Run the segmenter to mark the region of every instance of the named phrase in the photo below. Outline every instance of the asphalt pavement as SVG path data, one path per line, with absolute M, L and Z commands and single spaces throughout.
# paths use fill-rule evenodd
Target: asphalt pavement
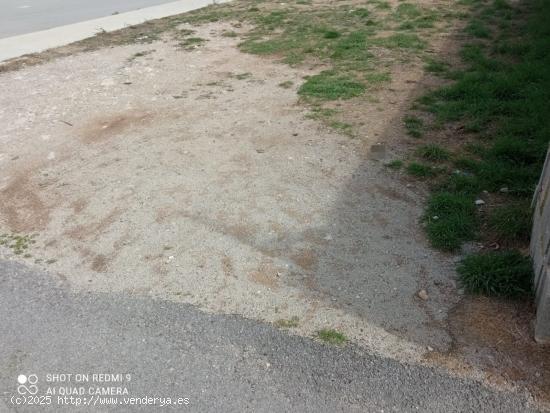
M 85 0 L 0 0 L 0 38 L 9 37 L 69 24 L 88 20 L 157 5 L 168 3 L 174 0 L 97 0 L 93 1 Z
M 41 411 L 102 412 L 153 411 L 230 412 L 471 412 L 529 412 L 525 399 L 515 394 L 493 391 L 473 381 L 452 377 L 442 370 L 405 364 L 371 355 L 353 346 L 336 347 L 289 334 L 272 326 L 235 316 L 206 314 L 192 306 L 145 297 L 135 298 L 122 295 L 71 292 L 63 280 L 10 261 L 0 261 L 0 395 L 0 411 L 34 412 Z M 40 405 L 27 405 L 30 399 Z

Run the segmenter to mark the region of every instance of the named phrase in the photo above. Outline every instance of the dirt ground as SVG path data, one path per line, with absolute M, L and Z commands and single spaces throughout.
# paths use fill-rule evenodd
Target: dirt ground
M 77 291 L 116 292 L 195 304 L 204 311 L 236 314 L 270 322 L 298 318 L 293 333 L 311 336 L 319 329 L 332 328 L 344 333 L 353 343 L 382 355 L 408 362 L 434 363 L 477 378 L 500 377 L 492 384 L 530 387 L 525 371 L 548 377 L 547 357 L 539 357 L 515 377 L 473 355 L 495 343 L 465 335 L 458 341 L 458 332 L 476 330 L 465 321 L 471 313 L 455 283 L 454 267 L 457 258 L 430 249 L 419 224 L 426 189 L 389 171 L 383 164 L 407 148 L 401 118 L 425 80 L 421 64 L 413 63 L 393 71 L 391 85 L 375 93 L 378 103 L 367 109 L 349 103 L 348 114 L 364 118 L 360 136 L 352 139 L 307 118 L 308 108 L 300 103 L 296 91 L 305 76 L 319 72 L 319 66 L 293 68 L 270 59 L 241 53 L 237 48 L 238 39 L 221 36 L 229 23 L 213 23 L 196 28 L 197 35 L 208 40 L 204 46 L 190 50 L 179 49 L 170 41 L 121 46 L 80 53 L 0 74 L 0 167 L 0 225 L 2 233 L 36 234 L 23 255 L 3 247 L 2 256 L 46 268 L 58 281 Z M 429 294 L 426 301 L 416 295 L 422 288 Z M 295 85 L 287 89 L 278 85 L 289 80 Z

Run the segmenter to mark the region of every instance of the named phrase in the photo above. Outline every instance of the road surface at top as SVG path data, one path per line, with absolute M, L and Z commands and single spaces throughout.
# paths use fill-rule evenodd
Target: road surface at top
M 84 0 L 0 0 L 0 38 L 4 38 L 37 31 L 111 15 L 115 13 L 130 11 L 171 2 L 172 0 L 98 0 L 94 1 Z

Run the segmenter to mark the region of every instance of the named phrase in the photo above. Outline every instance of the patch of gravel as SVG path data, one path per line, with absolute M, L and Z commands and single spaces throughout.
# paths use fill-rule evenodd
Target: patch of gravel
M 223 22 L 200 27 L 194 36 L 208 39 L 204 46 L 183 51 L 170 41 L 116 47 L 69 56 L 42 65 L 0 74 L 0 115 L 1 133 L 0 222 L 3 232 L 38 233 L 25 261 L 45 268 L 77 290 L 117 292 L 191 303 L 211 312 L 236 314 L 267 321 L 298 318 L 297 334 L 310 335 L 322 328 L 335 328 L 360 345 L 401 360 L 419 361 L 428 347 L 445 352 L 453 344 L 445 325 L 446 314 L 458 299 L 455 292 L 453 266 L 445 256 L 429 249 L 417 222 L 422 212 L 422 192 L 403 184 L 383 167 L 384 159 L 369 157 L 370 146 L 399 132 L 388 127 L 390 120 L 400 118 L 403 105 L 414 85 L 397 75 L 400 93 L 391 96 L 402 102 L 365 114 L 365 135 L 356 140 L 337 134 L 306 118 L 307 109 L 297 101 L 296 89 L 313 68 L 293 68 L 237 51 L 238 39 L 220 36 L 229 26 Z M 430 299 L 421 301 L 415 293 L 426 289 Z M 295 86 L 283 89 L 279 84 L 291 80 Z M 4 248 L 3 256 L 15 258 Z

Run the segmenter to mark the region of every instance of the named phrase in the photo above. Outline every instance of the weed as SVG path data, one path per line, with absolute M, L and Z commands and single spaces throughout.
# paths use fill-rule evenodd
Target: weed
M 317 337 L 323 341 L 330 344 L 337 345 L 342 345 L 346 343 L 347 339 L 345 335 L 337 331 L 330 329 L 323 329 L 317 332 Z
M 397 170 L 402 168 L 403 164 L 403 161 L 401 160 L 393 160 L 385 164 L 385 166 L 391 169 Z
M 450 158 L 450 153 L 445 149 L 438 145 L 434 144 L 428 144 L 419 147 L 416 152 L 417 155 L 427 160 L 435 162 L 439 162 L 447 160 Z
M 429 59 L 424 67 L 424 69 L 428 72 L 438 74 L 447 74 L 449 70 L 449 66 L 447 63 L 440 61 L 432 59 Z
M 406 169 L 408 174 L 416 177 L 423 178 L 432 177 L 437 174 L 437 170 L 431 166 L 422 164 L 415 162 L 411 162 Z
M 326 39 L 335 39 L 341 36 L 341 35 L 338 31 L 332 30 L 326 30 L 323 36 Z
M 392 49 L 392 48 L 411 49 L 422 49 L 426 47 L 426 42 L 418 37 L 418 35 L 414 34 L 402 33 L 398 33 L 390 36 L 381 38 L 377 38 L 375 44 L 384 47 Z
M 243 80 L 248 79 L 253 75 L 249 72 L 244 72 L 246 73 L 242 73 L 234 75 L 232 77 L 238 80 Z
M 529 295 L 532 291 L 532 287 L 533 273 L 531 260 L 518 252 L 512 250 L 506 251 L 470 255 L 463 259 L 457 269 L 460 282 L 467 292 L 475 294 L 482 294 L 490 296 L 499 296 L 515 298 Z
M 191 50 L 198 47 L 202 45 L 206 42 L 206 39 L 205 39 L 198 37 L 188 37 L 179 42 L 179 46 L 187 50 Z
M 415 116 L 409 115 L 404 118 L 405 128 L 409 136 L 416 138 L 420 138 L 423 134 L 424 124 L 423 120 Z
M 2 234 L 0 237 L 0 246 L 4 246 L 12 250 L 13 254 L 20 255 L 27 251 L 32 244 L 36 243 L 35 236 L 36 238 L 36 234 L 31 235 L 9 234 Z
M 313 107 L 310 113 L 305 116 L 310 119 L 320 120 L 329 118 L 338 113 L 338 111 L 334 109 L 318 107 Z
M 352 125 L 348 123 L 335 120 L 328 123 L 328 126 L 340 132 L 341 133 L 350 137 L 353 137 Z
M 226 30 L 222 32 L 222 36 L 227 37 L 233 38 L 238 37 L 238 33 L 234 31 L 228 31 Z
M 299 318 L 296 316 L 291 317 L 293 318 L 287 319 L 280 319 L 274 322 L 275 326 L 279 327 L 280 328 L 293 328 L 298 327 L 299 323 Z

